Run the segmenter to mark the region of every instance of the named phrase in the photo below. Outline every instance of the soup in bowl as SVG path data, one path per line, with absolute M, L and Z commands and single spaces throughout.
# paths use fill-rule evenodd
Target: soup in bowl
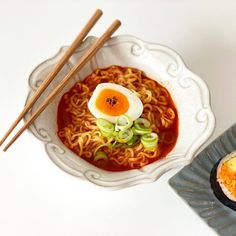
M 174 148 L 178 134 L 178 113 L 170 94 L 167 89 L 148 77 L 140 70 L 129 67 L 123 67 L 114 65 L 107 68 L 99 68 L 82 80 L 77 82 L 70 90 L 63 95 L 59 103 L 57 116 L 58 128 L 58 136 L 66 146 L 81 158 L 98 167 L 110 171 L 122 171 L 141 168 L 149 164 L 165 157 Z

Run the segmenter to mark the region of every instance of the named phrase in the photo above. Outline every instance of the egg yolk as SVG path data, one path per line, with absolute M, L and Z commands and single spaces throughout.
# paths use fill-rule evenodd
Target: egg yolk
M 114 116 L 118 116 L 123 114 L 127 112 L 129 108 L 129 104 L 128 100 L 126 96 L 120 92 L 112 89 L 105 89 L 101 91 L 98 96 L 95 103 L 96 107 L 102 112 L 107 115 Z

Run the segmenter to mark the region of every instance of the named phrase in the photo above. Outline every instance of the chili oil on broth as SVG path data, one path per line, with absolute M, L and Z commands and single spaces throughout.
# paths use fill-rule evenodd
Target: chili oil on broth
M 110 67 L 96 70 L 82 81 L 78 81 L 70 90 L 63 95 L 59 103 L 57 117 L 58 131 L 58 135 L 62 142 L 66 146 L 81 158 L 98 167 L 110 171 L 122 171 L 141 168 L 146 165 L 163 158 L 173 149 L 176 143 L 178 135 L 178 113 L 175 105 L 168 90 L 157 82 L 149 78 L 140 70 L 128 67 L 110 66 Z M 132 147 L 118 147 L 110 148 L 105 145 L 109 140 L 103 137 L 96 124 L 96 118 L 90 112 L 87 105 L 97 85 L 101 83 L 109 83 L 107 82 L 119 84 L 129 89 L 139 97 L 143 104 L 144 109 L 141 117 L 149 120 L 153 131 L 159 135 L 158 147 L 154 151 L 145 150 L 139 141 Z M 108 154 L 108 161 L 94 161 L 94 154 L 98 149 Z

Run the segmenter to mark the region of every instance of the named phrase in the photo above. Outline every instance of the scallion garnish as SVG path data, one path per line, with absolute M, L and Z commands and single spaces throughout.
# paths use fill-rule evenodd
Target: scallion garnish
M 150 123 L 149 120 L 148 120 L 144 118 L 139 118 L 135 120 L 134 123 L 136 125 L 141 125 L 148 128 L 150 127 Z
M 136 144 L 137 140 L 138 142 L 139 137 L 137 135 L 133 135 L 133 136 L 127 143 L 128 146 L 134 146 L 132 145 Z
M 129 129 L 123 131 L 119 131 L 117 134 L 116 139 L 119 143 L 126 143 L 131 140 L 133 136 L 133 132 L 132 129 L 129 128 Z
M 119 116 L 117 119 L 115 126 L 115 130 L 118 131 L 123 131 L 128 129 L 129 128 L 133 125 L 133 121 L 131 119 L 128 115 L 121 115 L 123 116 Z
M 103 146 L 107 146 L 111 148 L 118 147 L 127 146 L 125 147 L 130 147 L 136 144 L 140 138 L 142 144 L 145 149 L 151 150 L 157 147 L 158 140 L 158 136 L 156 133 L 152 133 L 152 129 L 150 127 L 150 123 L 147 119 L 143 118 L 139 118 L 133 122 L 130 117 L 126 115 L 121 115 L 123 116 L 118 117 L 117 121 L 115 125 L 103 118 L 99 118 L 96 122 L 103 136 L 111 140 L 114 142 L 101 145 Z
M 105 160 L 103 161 L 108 161 L 108 158 L 106 153 L 102 151 L 97 151 L 94 158 L 94 161 Z
M 145 125 L 135 124 L 132 128 L 132 129 L 134 133 L 134 134 L 139 135 L 143 135 L 148 134 L 152 132 L 152 129 L 148 127 L 143 126 Z
M 142 136 L 141 137 L 141 142 L 143 145 L 145 149 L 149 149 L 151 150 L 156 148 L 157 147 L 158 139 L 158 135 L 155 133 L 149 133 L 151 134 L 146 134 Z
M 97 125 L 101 131 L 106 137 L 111 136 L 112 136 L 112 135 L 114 131 L 114 125 L 110 122 L 105 119 L 101 118 L 98 118 L 96 121 Z

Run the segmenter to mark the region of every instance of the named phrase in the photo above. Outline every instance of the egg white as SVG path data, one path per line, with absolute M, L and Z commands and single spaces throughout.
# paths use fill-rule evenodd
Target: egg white
M 118 117 L 119 116 L 113 116 L 106 114 L 105 114 L 100 110 L 97 108 L 96 104 L 96 100 L 102 90 L 107 89 L 112 89 L 117 91 L 123 94 L 127 99 L 129 103 L 129 106 L 128 111 L 121 115 L 128 115 L 133 121 L 140 117 L 143 112 L 143 105 L 140 99 L 130 90 L 120 85 L 112 83 L 100 83 L 95 89 L 92 96 L 89 101 L 88 103 L 88 107 L 91 113 L 97 118 L 103 118 L 113 123 L 115 123 Z

